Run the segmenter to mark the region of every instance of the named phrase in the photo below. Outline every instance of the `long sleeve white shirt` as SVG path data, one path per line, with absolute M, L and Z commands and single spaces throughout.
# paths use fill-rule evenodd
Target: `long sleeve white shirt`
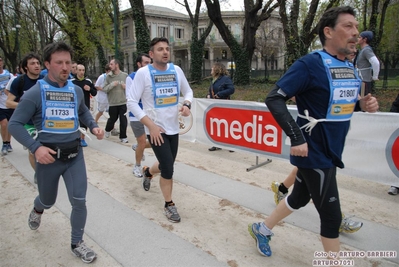
M 148 66 L 138 69 L 133 81 L 126 84 L 127 109 L 131 112 L 140 120 L 146 115 L 153 120 L 155 124 L 164 129 L 167 135 L 179 134 L 178 112 L 179 114 L 178 105 L 159 108 L 154 108 L 154 96 L 152 78 Z M 192 102 L 193 98 L 193 92 L 183 72 L 180 67 L 173 65 L 176 71 L 178 84 L 180 91 L 184 98 L 184 101 L 188 101 Z M 140 108 L 139 104 L 140 98 L 143 105 L 143 109 Z M 149 134 L 149 130 L 145 126 L 146 134 Z M 168 63 L 168 68 L 171 66 Z

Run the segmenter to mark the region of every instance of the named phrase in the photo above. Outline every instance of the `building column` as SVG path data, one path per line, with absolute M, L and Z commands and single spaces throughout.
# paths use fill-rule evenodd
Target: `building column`
M 188 74 L 190 71 L 190 67 L 191 57 L 191 53 L 189 49 L 187 49 L 186 52 L 186 60 L 185 64 L 187 72 Z
M 209 48 L 209 58 L 210 62 L 213 62 L 214 58 L 214 48 L 210 47 Z
M 262 65 L 262 58 L 260 54 L 261 53 L 258 53 L 256 54 L 257 58 L 257 67 L 256 65 L 257 69 L 261 69 L 260 65 L 261 67 Z

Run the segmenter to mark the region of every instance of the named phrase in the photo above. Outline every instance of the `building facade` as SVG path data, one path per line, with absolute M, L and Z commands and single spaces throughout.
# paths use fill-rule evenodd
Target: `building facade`
M 189 16 L 164 7 L 145 5 L 145 12 L 151 39 L 157 37 L 165 37 L 169 39 L 171 51 L 171 61 L 180 66 L 187 75 L 189 73 L 191 57 L 190 51 L 190 47 L 192 32 L 192 27 L 189 21 Z M 283 34 L 283 28 L 277 12 L 268 20 L 263 22 L 259 28 L 256 36 L 257 46 L 251 65 L 252 70 L 280 70 L 284 68 L 284 50 L 285 44 Z M 203 68 L 204 76 L 209 76 L 212 63 L 219 61 L 226 65 L 229 69 L 234 66 L 232 53 L 221 37 L 217 29 L 214 25 L 206 41 L 204 49 Z M 121 12 L 122 21 L 121 26 L 121 35 L 120 50 L 124 55 L 124 71 L 129 72 L 133 71 L 133 65 L 135 61 L 136 41 L 134 21 L 133 21 L 130 8 Z M 222 13 L 224 21 L 240 44 L 242 41 L 242 32 L 244 20 L 244 11 L 226 11 Z M 205 13 L 200 15 L 198 34 L 202 34 L 205 30 L 209 21 L 209 17 Z M 109 59 L 113 58 L 113 54 L 108 54 Z

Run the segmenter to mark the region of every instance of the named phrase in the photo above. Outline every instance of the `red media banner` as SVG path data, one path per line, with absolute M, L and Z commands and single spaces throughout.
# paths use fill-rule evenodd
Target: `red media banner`
M 238 147 L 243 147 L 255 150 L 278 154 L 282 154 L 282 144 L 283 132 L 274 119 L 269 111 L 263 110 L 252 110 L 233 107 L 219 107 L 215 106 L 205 111 L 204 117 L 205 123 L 205 130 L 209 138 L 216 143 Z

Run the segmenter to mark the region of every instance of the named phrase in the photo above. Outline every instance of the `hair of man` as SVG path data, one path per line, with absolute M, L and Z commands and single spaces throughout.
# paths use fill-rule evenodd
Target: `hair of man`
M 167 38 L 165 37 L 157 37 L 153 39 L 152 40 L 150 44 L 150 51 L 153 51 L 154 49 L 154 47 L 157 43 L 162 42 L 166 42 L 169 46 L 169 42 Z
M 83 77 L 78 77 L 80 78 L 84 78 L 85 76 L 86 71 L 85 71 L 86 69 L 84 65 L 82 64 L 78 64 L 77 67 L 76 71 L 77 71 L 76 75 L 78 75 L 79 71 L 79 70 L 83 71 Z
M 105 72 L 107 72 L 111 70 L 111 69 L 108 63 L 106 64 L 104 70 L 105 68 Z
M 354 9 L 352 7 L 348 6 L 344 6 L 340 7 L 334 7 L 329 9 L 325 12 L 321 18 L 319 23 L 318 32 L 319 38 L 323 46 L 325 45 L 326 38 L 324 32 L 324 28 L 326 27 L 335 28 L 339 15 L 344 14 L 348 14 L 352 15 L 356 18 L 356 13 Z
M 44 49 L 43 52 L 43 56 L 44 62 L 50 62 L 52 54 L 56 53 L 57 52 L 69 52 L 72 58 L 74 54 L 74 52 L 71 46 L 70 46 L 64 42 L 60 41 L 62 42 L 57 42 L 48 44 Z
M 28 59 L 29 60 L 33 58 L 38 60 L 40 64 L 42 63 L 41 60 L 40 56 L 38 54 L 32 53 L 30 53 L 25 56 L 24 57 L 21 61 L 21 66 L 25 73 L 27 72 Z
M 142 63 L 143 59 L 143 57 L 152 58 L 148 55 L 150 54 L 144 53 L 141 54 L 136 57 L 136 64 L 138 63 Z
M 120 68 L 121 64 L 120 60 L 115 58 L 113 59 L 111 60 L 113 60 L 115 65 L 118 65 L 118 68 Z

